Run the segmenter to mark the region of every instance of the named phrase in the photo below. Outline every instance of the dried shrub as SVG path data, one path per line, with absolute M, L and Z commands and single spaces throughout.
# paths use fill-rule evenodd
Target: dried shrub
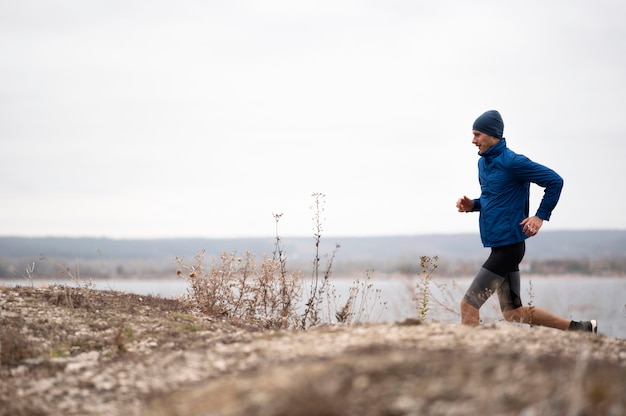
M 381 301 L 381 291 L 373 288 L 368 270 L 364 281 L 356 280 L 350 288 L 347 300 L 338 307 L 336 291 L 330 280 L 333 270 L 333 262 L 340 247 L 338 243 L 330 254 L 325 254 L 326 264 L 322 269 L 322 255 L 320 251 L 325 195 L 321 193 L 313 193 L 314 203 L 311 207 L 313 213 L 315 248 L 311 281 L 303 302 L 303 280 L 301 271 L 287 272 L 286 257 L 278 231 L 278 223 L 283 214 L 273 214 L 276 224 L 275 247 L 272 260 L 264 256 L 260 264 L 255 263 L 253 255 L 248 251 L 244 257 L 239 257 L 236 252 L 230 253 L 223 252 L 210 268 L 205 267 L 205 250 L 196 255 L 194 264 L 186 264 L 182 258 L 174 258 L 179 266 L 178 275 L 186 279 L 189 285 L 186 301 L 199 308 L 202 312 L 248 323 L 259 324 L 267 328 L 296 328 L 304 330 L 318 325 L 335 323 L 354 324 L 368 321 L 377 306 L 381 306 L 381 315 L 387 304 Z M 296 315 L 301 310 L 300 316 Z
M 297 308 L 301 292 L 302 280 L 300 272 L 286 273 L 279 260 L 265 257 L 260 263 L 256 263 L 254 255 L 249 252 L 243 257 L 238 256 L 236 252 L 221 254 L 219 259 L 214 260 L 210 268 L 205 268 L 205 250 L 196 256 L 194 264 L 187 264 L 177 256 L 176 260 L 180 268 L 176 274 L 186 279 L 189 285 L 186 300 L 205 313 L 232 319 L 258 323 L 266 328 L 277 329 L 294 327 L 297 317 Z

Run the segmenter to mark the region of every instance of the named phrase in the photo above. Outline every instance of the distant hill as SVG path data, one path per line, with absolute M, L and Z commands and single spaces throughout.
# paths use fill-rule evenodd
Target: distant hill
M 248 250 L 259 255 L 273 252 L 275 245 L 274 238 L 203 239 L 197 238 L 145 239 L 72 238 L 54 237 L 9 237 L 0 237 L 0 258 L 45 256 L 50 257 L 91 259 L 100 257 L 121 259 L 154 258 L 181 256 L 192 256 L 204 248 L 210 256 L 233 251 L 244 252 Z M 431 234 L 407 236 L 335 237 L 321 237 L 322 247 L 326 252 L 332 250 L 336 244 L 341 245 L 340 252 L 342 257 L 349 259 L 363 259 L 431 255 L 463 260 L 485 257 L 486 250 L 481 245 L 478 234 L 467 233 L 463 234 Z M 562 258 L 615 256 L 626 255 L 626 231 L 589 230 L 585 231 L 547 231 L 527 241 L 527 255 L 536 258 Z M 300 257 L 311 257 L 314 247 L 314 241 L 312 237 L 284 237 L 281 241 L 288 255 Z
M 164 268 L 169 271 L 175 267 L 174 260 L 175 256 L 190 259 L 204 248 L 208 259 L 216 257 L 221 253 L 237 251 L 242 254 L 249 251 L 260 257 L 264 254 L 271 256 L 275 248 L 275 238 L 202 239 L 180 238 L 147 240 L 141 239 L 76 238 L 42 237 L 34 238 L 5 236 L 0 238 L 0 273 L 9 269 L 23 269 L 25 264 L 46 260 L 61 263 L 79 262 L 84 267 L 116 269 L 118 273 L 140 268 L 156 271 Z M 419 263 L 419 257 L 424 255 L 433 256 L 438 255 L 442 263 L 475 262 L 484 261 L 489 251 L 482 247 L 478 233 L 401 236 L 343 237 L 322 237 L 320 251 L 321 256 L 332 252 L 336 244 L 340 245 L 334 264 L 337 269 L 360 268 L 379 268 L 394 264 Z M 528 241 L 525 261 L 529 262 L 549 259 L 567 259 L 588 260 L 626 257 L 626 230 L 589 230 L 585 231 L 546 231 Z M 308 267 L 315 253 L 314 241 L 312 237 L 283 237 L 281 243 L 290 264 L 295 267 Z

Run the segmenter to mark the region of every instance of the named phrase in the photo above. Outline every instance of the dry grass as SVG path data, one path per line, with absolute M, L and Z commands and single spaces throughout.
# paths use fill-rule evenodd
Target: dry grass
M 189 285 L 186 301 L 204 313 L 225 318 L 257 323 L 269 330 L 294 327 L 298 318 L 296 309 L 298 304 L 302 280 L 300 272 L 283 273 L 280 261 L 264 257 L 260 264 L 256 264 L 254 256 L 249 251 L 242 258 L 235 253 L 224 253 L 209 267 L 205 266 L 205 252 L 204 250 L 195 257 L 194 264 L 186 264 L 183 259 L 175 258 L 179 266 L 178 275 L 186 279 Z
M 366 272 L 363 280 L 357 279 L 350 288 L 346 301 L 340 301 L 331 280 L 334 260 L 340 248 L 338 243 L 330 254 L 321 254 L 321 241 L 323 229 L 324 195 L 320 193 L 313 193 L 314 202 L 312 206 L 314 227 L 314 253 L 310 283 L 305 291 L 303 274 L 299 269 L 290 273 L 287 269 L 287 259 L 277 227 L 282 214 L 273 214 L 276 224 L 275 246 L 272 259 L 266 256 L 258 263 L 249 251 L 242 257 L 236 252 L 229 253 L 223 252 L 218 259 L 213 259 L 210 266 L 206 266 L 206 254 L 203 249 L 190 264 L 177 256 L 178 274 L 188 282 L 188 293 L 184 300 L 204 313 L 261 325 L 268 329 L 305 329 L 325 324 L 355 324 L 368 321 L 377 313 L 382 314 L 387 304 L 380 300 L 381 291 L 372 287 L 370 271 Z M 322 264 L 323 257 L 327 262 Z

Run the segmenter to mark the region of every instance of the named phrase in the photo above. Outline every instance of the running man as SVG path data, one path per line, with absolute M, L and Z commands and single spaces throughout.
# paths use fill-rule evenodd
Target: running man
M 520 276 L 519 265 L 525 255 L 525 239 L 537 235 L 544 221 L 548 221 L 559 199 L 563 185 L 563 179 L 554 171 L 510 150 L 503 135 L 504 123 L 498 111 L 490 110 L 478 117 L 473 125 L 473 144 L 477 146 L 479 156 L 478 169 L 481 194 L 476 200 L 465 196 L 457 200 L 456 206 L 459 212 L 480 212 L 479 227 L 483 246 L 491 248 L 491 254 L 479 271 L 461 301 L 462 325 L 477 326 L 480 320 L 479 309 L 493 293 L 497 293 L 504 318 L 509 321 L 567 330 L 585 331 L 597 333 L 597 320 L 580 322 L 562 318 L 538 307 L 523 306 L 520 295 Z M 530 182 L 545 188 L 544 195 L 535 216 L 529 217 L 529 198 Z

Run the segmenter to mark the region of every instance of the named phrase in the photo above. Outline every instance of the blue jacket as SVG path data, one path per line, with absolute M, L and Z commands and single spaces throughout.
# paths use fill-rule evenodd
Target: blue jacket
M 499 247 L 524 241 L 527 237 L 524 233 L 520 222 L 529 216 L 529 195 L 531 182 L 545 188 L 544 195 L 535 215 L 544 220 L 548 221 L 559 199 L 563 184 L 563 179 L 554 171 L 510 150 L 506 145 L 504 138 L 481 155 L 478 164 L 479 180 L 481 188 L 481 195 L 479 199 L 474 199 L 474 211 L 480 211 L 479 225 L 482 242 L 485 247 Z

